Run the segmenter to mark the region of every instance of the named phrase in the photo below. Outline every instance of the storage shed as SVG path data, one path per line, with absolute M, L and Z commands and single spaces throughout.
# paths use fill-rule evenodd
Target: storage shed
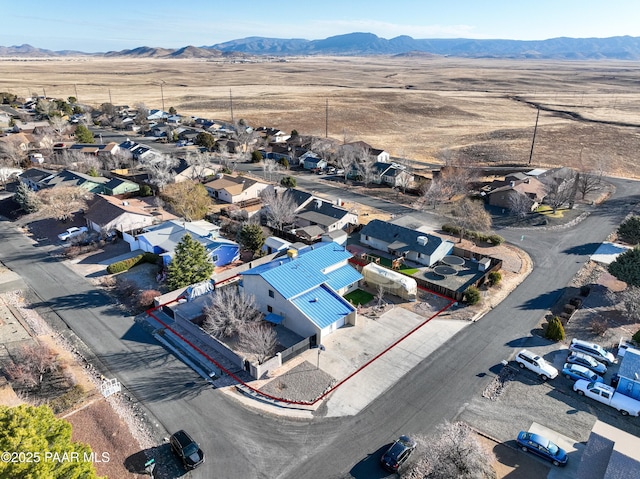
M 388 269 L 374 263 L 370 263 L 362 269 L 362 274 L 366 282 L 373 286 L 380 286 L 384 287 L 385 291 L 410 301 L 416 301 L 417 293 L 417 282 L 412 278 L 400 273 Z

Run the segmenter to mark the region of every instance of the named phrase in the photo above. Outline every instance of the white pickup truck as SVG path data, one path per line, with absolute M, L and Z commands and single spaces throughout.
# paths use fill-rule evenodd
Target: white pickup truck
M 579 394 L 593 399 L 616 409 L 623 415 L 640 416 L 640 401 L 624 395 L 615 391 L 614 387 L 600 383 L 590 382 L 582 379 L 575 382 L 573 389 Z

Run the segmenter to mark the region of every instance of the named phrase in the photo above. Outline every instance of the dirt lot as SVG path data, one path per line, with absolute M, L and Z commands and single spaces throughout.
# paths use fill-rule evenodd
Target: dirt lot
M 232 93 L 234 118 L 243 118 L 253 125 L 266 125 L 303 134 L 325 136 L 325 106 L 328 99 L 328 135 L 339 141 L 363 140 L 394 155 L 426 161 L 440 161 L 446 156 L 488 163 L 528 163 L 537 105 L 541 107 L 532 165 L 592 166 L 602 161 L 611 173 L 638 177 L 640 170 L 636 153 L 640 148 L 640 95 L 634 87 L 640 65 L 626 62 L 572 62 L 437 58 L 394 58 L 378 56 L 365 58 L 339 57 L 288 58 L 287 62 L 240 64 L 192 60 L 115 59 L 31 60 L 27 62 L 0 59 L 0 89 L 23 97 L 44 87 L 48 95 L 59 99 L 77 95 L 81 102 L 97 107 L 108 100 L 117 105 L 145 103 L 149 108 L 160 108 L 163 93 L 165 105 L 175 107 L 178 113 L 225 120 L 230 118 L 229 89 Z

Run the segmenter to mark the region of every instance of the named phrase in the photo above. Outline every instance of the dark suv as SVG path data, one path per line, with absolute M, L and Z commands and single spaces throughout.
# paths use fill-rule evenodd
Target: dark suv
M 197 443 L 183 430 L 181 430 L 170 436 L 170 444 L 173 451 L 181 459 L 186 469 L 194 469 L 204 462 L 204 454 Z
M 381 458 L 381 464 L 384 469 L 390 472 L 397 472 L 400 467 L 409 457 L 415 449 L 417 445 L 416 441 L 404 435 L 402 435 L 394 442 Z

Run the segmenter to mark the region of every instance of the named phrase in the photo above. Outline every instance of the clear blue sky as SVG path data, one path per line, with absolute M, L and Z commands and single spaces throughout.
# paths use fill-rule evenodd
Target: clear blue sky
M 417 38 L 481 38 L 529 40 L 540 40 L 557 37 L 605 37 L 625 35 L 640 36 L 640 0 L 305 0 L 237 1 L 199 0 L 8 0 L 1 3 L 0 46 L 27 44 L 53 50 L 65 49 L 92 52 L 127 49 L 141 46 L 177 48 L 189 45 L 205 46 L 250 36 L 316 39 L 353 32 L 369 32 L 385 38 L 407 35 Z

